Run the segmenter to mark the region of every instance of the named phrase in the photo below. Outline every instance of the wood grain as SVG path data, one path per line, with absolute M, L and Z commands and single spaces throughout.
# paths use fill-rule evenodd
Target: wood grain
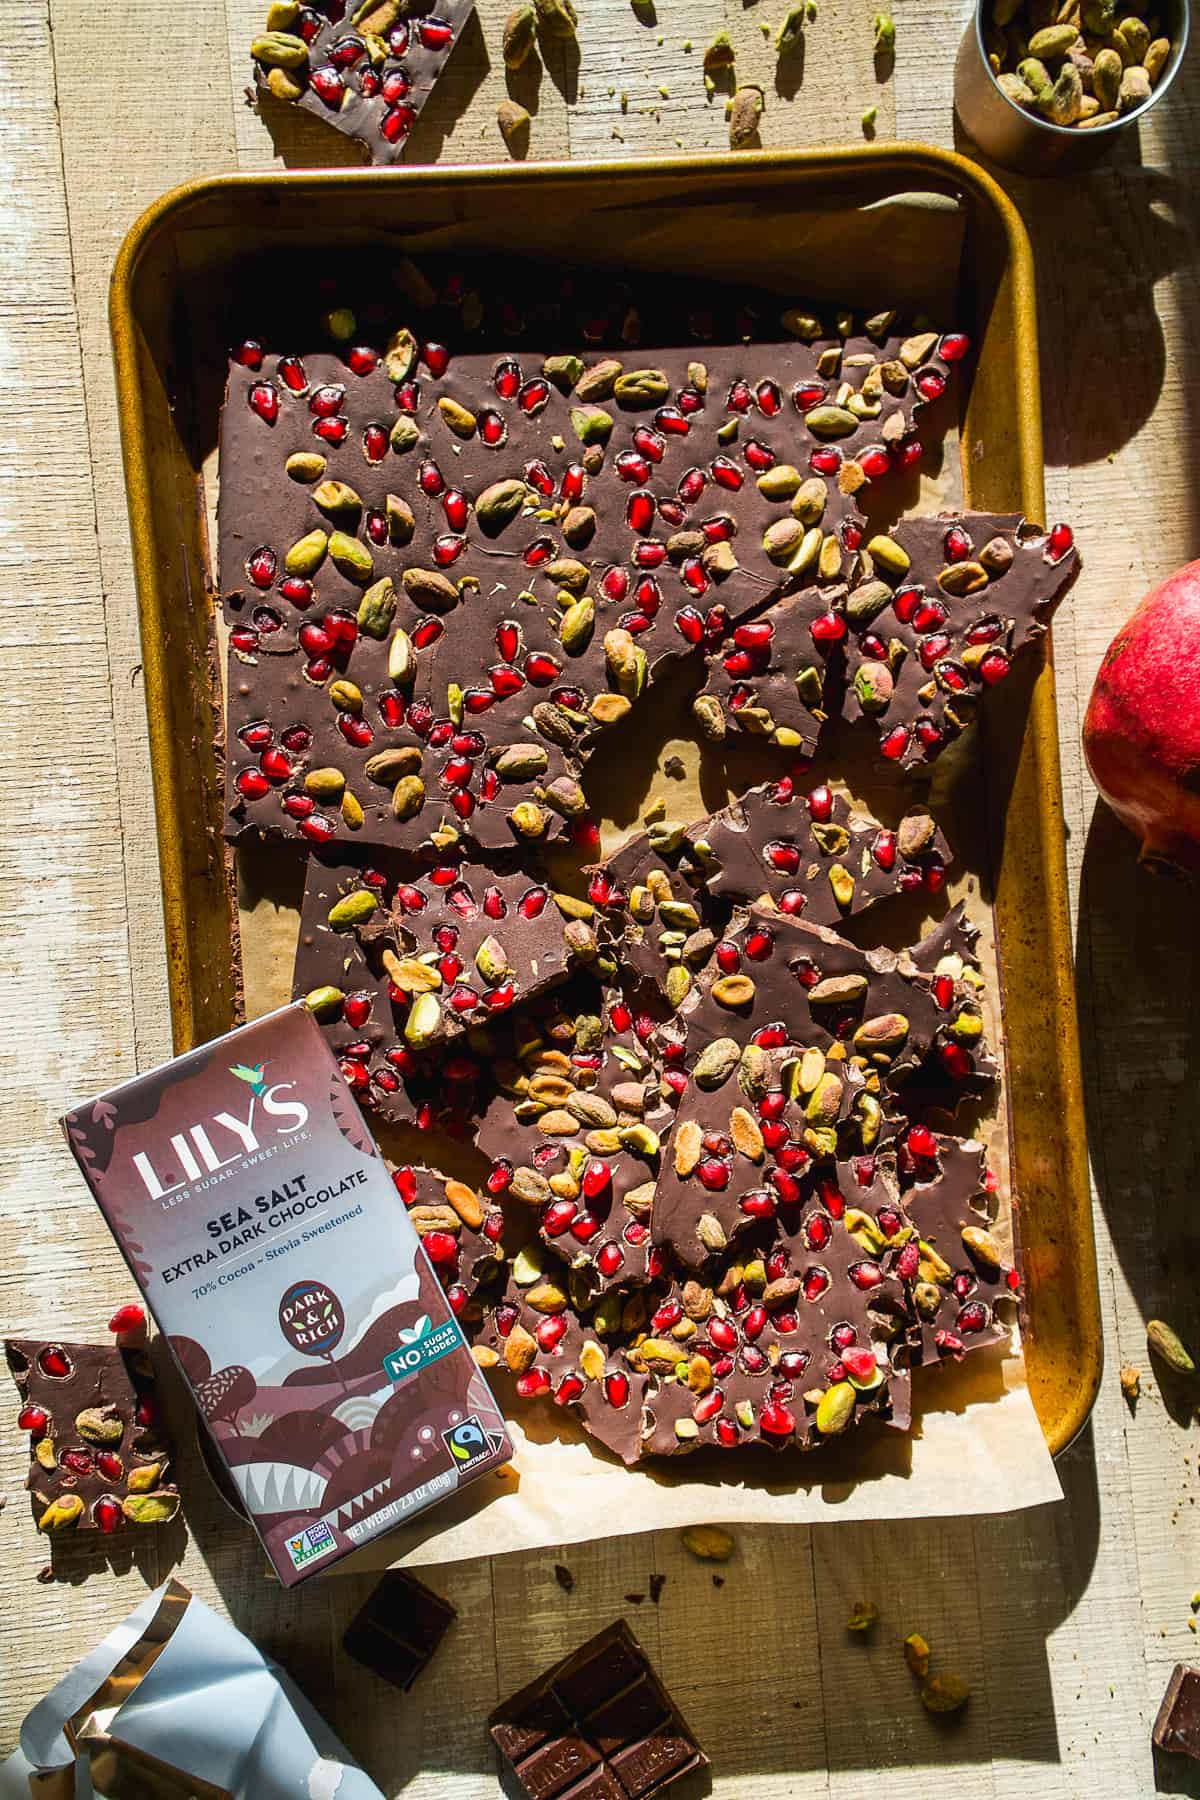
M 1192 1092 L 1200 1015 L 1194 901 L 1136 871 L 1132 843 L 1095 802 L 1078 747 L 1083 707 L 1102 649 L 1143 588 L 1197 550 L 1200 342 L 1196 208 L 1200 129 L 1195 50 L 1171 97 L 1108 166 L 1066 184 L 1006 181 L 1030 223 L 1040 264 L 1049 508 L 1077 526 L 1087 570 L 1054 634 L 1109 1370 L 1090 1431 L 1062 1463 L 1066 1503 L 1007 1518 L 742 1533 L 728 1566 L 700 1565 L 671 1537 L 637 1536 L 429 1572 L 462 1615 L 433 1669 L 403 1701 L 337 1654 L 337 1638 L 370 1581 L 352 1577 L 284 1596 L 197 1469 L 185 1419 L 181 1478 L 195 1495 L 181 1576 L 287 1665 L 384 1788 L 413 1800 L 466 1800 L 496 1792 L 480 1720 L 494 1701 L 618 1612 L 626 1613 L 713 1756 L 717 1796 L 854 1800 L 883 1777 L 893 1800 L 916 1800 L 947 1785 L 961 1800 L 1146 1796 L 1155 1791 L 1147 1730 L 1170 1663 L 1192 1650 L 1187 1600 L 1197 1581 L 1195 1426 L 1147 1362 L 1143 1322 L 1158 1312 L 1200 1339 L 1194 1191 L 1200 1134 Z M 197 0 L 170 31 L 147 1 L 8 0 L 1 140 L 8 188 L 0 222 L 0 389 L 16 452 L 0 462 L 0 564 L 8 606 L 1 642 L 12 779 L 0 791 L 6 1020 L 0 1064 L 7 1086 L 0 1293 L 5 1328 L 98 1331 L 127 1284 L 114 1249 L 70 1167 L 53 1122 L 68 1101 L 166 1054 L 168 1028 L 134 602 L 108 349 L 104 290 L 117 244 L 141 208 L 172 183 L 225 168 L 355 160 L 357 152 L 330 131 L 268 126 L 244 103 L 258 0 Z M 497 49 L 507 0 L 488 0 L 421 125 L 417 152 L 461 161 L 502 160 L 494 109 L 507 90 L 535 111 L 531 155 L 576 157 L 720 148 L 728 140 L 722 95 L 706 100 L 700 59 L 715 30 L 730 30 L 740 80 L 764 87 L 764 144 L 861 141 L 863 110 L 876 105 L 875 133 L 952 144 L 951 70 L 964 10 L 957 0 L 895 0 L 896 67 L 882 80 L 871 50 L 870 9 L 854 0 L 822 0 L 799 57 L 777 66 L 767 0 L 583 0 L 579 59 L 559 51 L 507 80 Z M 117 1572 L 68 1556 L 53 1585 L 31 1580 L 45 1556 L 24 1508 L 22 1447 L 10 1429 L 0 1439 L 2 1543 L 13 1573 L 0 1694 L 0 1751 L 35 1698 L 161 1574 L 156 1555 Z M 975 1690 L 966 1718 L 948 1730 L 921 1709 L 899 1643 L 915 1628 Z M 1131 1414 L 1115 1385 L 1121 1360 L 1141 1367 L 1144 1398 Z M 849 1605 L 871 1598 L 881 1618 L 865 1639 L 845 1629 Z M 553 1577 L 555 1559 L 573 1571 L 570 1594 Z M 650 1574 L 667 1577 L 657 1604 L 649 1599 Z

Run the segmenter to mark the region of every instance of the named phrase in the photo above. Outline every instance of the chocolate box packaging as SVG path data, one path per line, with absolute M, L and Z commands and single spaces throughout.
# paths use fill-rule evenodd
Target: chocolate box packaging
M 282 1583 L 293 1585 L 507 1460 L 512 1452 L 501 1415 L 460 1331 L 381 1157 L 312 1016 L 299 1004 L 274 1013 L 73 1109 L 62 1121 L 70 1146 L 172 1351 Z

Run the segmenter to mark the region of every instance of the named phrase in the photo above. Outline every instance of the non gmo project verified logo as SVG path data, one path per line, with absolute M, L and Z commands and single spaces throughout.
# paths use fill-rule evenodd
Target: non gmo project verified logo
M 299 1534 L 284 1541 L 294 1568 L 300 1569 L 323 1556 L 336 1547 L 336 1541 L 328 1526 L 321 1520 Z

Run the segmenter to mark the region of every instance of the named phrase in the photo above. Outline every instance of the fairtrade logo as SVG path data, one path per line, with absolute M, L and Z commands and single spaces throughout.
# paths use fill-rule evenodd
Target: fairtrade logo
M 469 1415 L 451 1429 L 442 1432 L 442 1439 L 457 1467 L 465 1471 L 490 1458 L 500 1449 L 501 1440 L 493 1437 L 486 1431 L 477 1415 Z

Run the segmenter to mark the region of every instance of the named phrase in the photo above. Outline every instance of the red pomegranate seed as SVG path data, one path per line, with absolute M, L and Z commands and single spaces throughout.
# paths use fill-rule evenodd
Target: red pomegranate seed
M 810 628 L 811 636 L 816 644 L 837 644 L 845 638 L 847 629 L 844 618 L 832 612 L 826 612 L 813 621 Z
M 934 401 L 940 398 L 945 392 L 948 384 L 947 379 L 940 371 L 930 369 L 919 374 L 916 379 L 917 391 L 925 401 Z
M 256 341 L 247 339 L 241 342 L 232 352 L 232 360 L 243 366 L 255 371 L 261 368 L 264 358 L 263 346 Z
M 860 469 L 870 479 L 877 479 L 887 474 L 892 464 L 887 451 L 881 446 L 871 446 L 860 452 L 857 458 Z
M 917 1124 L 910 1127 L 905 1141 L 908 1151 L 914 1158 L 925 1159 L 936 1157 L 938 1147 L 935 1135 L 928 1126 Z
M 104 1479 L 115 1482 L 122 1479 L 124 1472 L 124 1465 L 119 1455 L 111 1451 L 99 1450 L 95 1458 L 97 1470 Z
M 721 1317 L 713 1317 L 709 1323 L 709 1335 L 714 1345 L 719 1349 L 728 1351 L 734 1349 L 738 1342 L 738 1332 L 729 1320 Z
M 748 466 L 757 473 L 765 472 L 774 467 L 777 460 L 770 448 L 757 440 L 748 440 L 743 453 Z
M 694 504 L 702 495 L 706 484 L 706 477 L 703 471 L 697 467 L 693 467 L 682 475 L 677 485 L 677 496 L 686 505 Z
M 423 46 L 427 49 L 435 51 L 446 49 L 453 40 L 453 28 L 450 23 L 433 17 L 428 17 L 417 22 L 417 34 Z
M 280 407 L 280 397 L 278 391 L 271 382 L 260 382 L 254 384 L 248 391 L 248 404 L 253 411 L 269 425 L 273 425 L 277 419 Z
M 338 447 L 345 442 L 349 428 L 349 421 L 343 414 L 334 417 L 318 418 L 313 423 L 313 434 L 325 442 Z
M 568 466 L 563 475 L 560 487 L 561 497 L 573 503 L 579 501 L 583 496 L 586 487 L 587 477 L 586 472 L 581 464 L 574 463 Z
M 104 1494 L 95 1503 L 91 1513 L 99 1529 L 106 1535 L 111 1535 L 123 1527 L 124 1516 L 121 1506 L 113 1497 Z
M 887 760 L 898 761 L 903 757 L 908 747 L 909 739 L 908 729 L 903 726 L 896 726 L 884 735 L 880 743 L 881 752 Z
M 883 1272 L 876 1262 L 864 1261 L 851 1266 L 848 1272 L 851 1280 L 860 1291 L 868 1291 L 880 1285 L 884 1279 Z
M 803 1279 L 802 1293 L 805 1300 L 811 1303 L 816 1301 L 827 1291 L 831 1284 L 831 1279 L 827 1271 L 819 1267 L 814 1267 L 807 1271 Z
M 153 1396 L 143 1395 L 139 1400 L 135 1408 L 134 1417 L 135 1422 L 139 1427 L 148 1428 L 157 1425 L 159 1418 L 157 1403 Z
M 655 568 L 661 566 L 666 559 L 667 553 L 666 545 L 656 540 L 642 539 L 634 548 L 634 563 L 641 568 Z
M 302 362 L 297 356 L 287 356 L 280 359 L 275 372 L 293 394 L 302 395 L 308 390 L 309 382 Z
M 366 346 L 355 346 L 348 351 L 346 357 L 347 364 L 356 375 L 363 377 L 373 372 L 379 362 L 379 356 L 375 350 Z
M 535 1368 L 527 1371 L 518 1377 L 515 1386 L 517 1394 L 522 1398 L 540 1397 L 551 1390 L 551 1377 L 545 1369 Z
M 596 1264 L 601 1274 L 610 1279 L 618 1273 L 624 1264 L 624 1254 L 616 1243 L 608 1243 L 601 1248 L 596 1257 Z M 626 1234 L 628 1238 L 630 1228 L 627 1228 Z
M 658 434 L 645 425 L 637 427 L 633 434 L 633 442 L 636 450 L 656 465 L 662 462 L 666 452 L 666 441 Z
M 781 390 L 773 380 L 762 380 L 755 390 L 755 398 L 760 411 L 767 417 L 774 417 L 780 412 L 783 402 Z
M 913 437 L 902 441 L 893 452 L 894 459 L 899 467 L 905 470 L 915 466 L 921 462 L 923 455 L 923 446 L 918 438 Z
M 724 456 L 717 456 L 710 466 L 710 473 L 715 482 L 728 491 L 738 491 L 744 483 L 744 476 L 734 463 Z
M 504 358 L 497 363 L 493 372 L 493 385 L 497 394 L 502 398 L 508 400 L 515 398 L 521 386 L 522 376 L 519 364 L 513 358 Z
M 629 1398 L 629 1379 L 623 1372 L 615 1371 L 606 1376 L 604 1382 L 605 1398 L 610 1405 L 619 1409 L 627 1403 Z
M 532 654 L 525 659 L 524 670 L 527 679 L 536 686 L 547 686 L 562 674 L 561 665 L 547 653 L 538 652 Z
M 677 407 L 665 406 L 655 414 L 655 425 L 663 432 L 669 435 L 684 436 L 690 432 L 690 421 L 684 412 Z
M 1058 523 L 1052 527 L 1048 538 L 1047 556 L 1049 560 L 1058 561 L 1067 555 L 1074 546 L 1074 533 L 1072 528 L 1064 523 Z
M 752 1341 L 757 1339 L 765 1328 L 768 1321 L 768 1315 L 765 1307 L 760 1304 L 752 1307 L 745 1317 L 742 1327 L 745 1336 Z
M 522 412 L 529 416 L 535 415 L 543 409 L 550 397 L 550 386 L 546 381 L 539 377 L 525 382 L 517 395 L 517 403 Z
M 972 1334 L 982 1331 L 988 1322 L 987 1308 L 980 1302 L 973 1302 L 961 1308 L 956 1321 L 957 1329 L 961 1332 Z
M 637 490 L 630 495 L 626 509 L 626 521 L 629 528 L 642 535 L 651 528 L 655 516 L 655 505 L 653 495 L 643 490 Z
M 938 352 L 944 362 L 953 363 L 962 360 L 967 354 L 970 348 L 970 338 L 964 333 L 951 333 L 943 336 L 940 342 Z
M 371 465 L 377 465 L 383 461 L 387 453 L 389 444 L 388 431 L 380 424 L 368 424 L 364 429 L 362 443 L 364 457 Z
M 745 953 L 752 961 L 763 961 L 771 956 L 774 946 L 774 934 L 769 928 L 759 927 L 751 931 L 744 940 Z
M 784 1438 L 794 1434 L 796 1427 L 795 1416 L 790 1410 L 778 1402 L 772 1401 L 762 1408 L 759 1417 L 760 1429 L 770 1437 Z
M 319 845 L 331 842 L 336 837 L 336 826 L 325 816 L 316 812 L 308 819 L 301 822 L 299 826 L 300 833 L 309 841 Z
M 332 108 L 340 108 L 345 90 L 345 82 L 339 70 L 331 65 L 322 65 L 310 71 L 309 84 L 326 105 Z
M 436 342 L 427 342 L 422 345 L 420 353 L 421 359 L 428 371 L 435 379 L 439 378 L 445 373 L 450 361 L 450 353 L 448 348 Z
M 17 1428 L 40 1436 L 44 1434 L 49 1424 L 49 1416 L 43 1409 L 31 1404 L 23 1407 L 18 1415 Z

